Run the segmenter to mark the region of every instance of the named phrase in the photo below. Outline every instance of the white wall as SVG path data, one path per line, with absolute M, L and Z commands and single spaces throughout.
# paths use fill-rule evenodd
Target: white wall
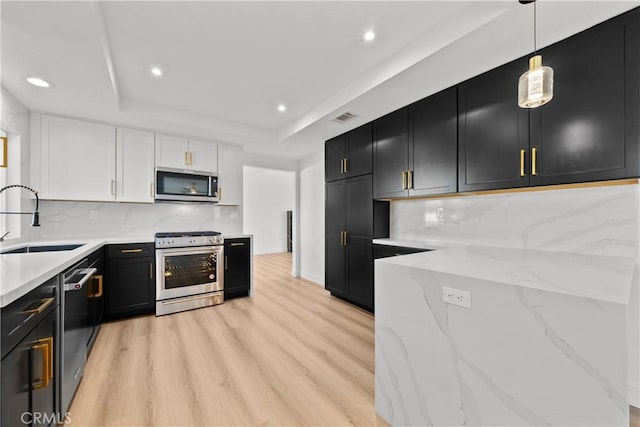
M 325 198 L 324 183 L 324 152 L 320 151 L 299 161 L 298 185 L 300 213 L 299 222 L 299 258 L 298 262 L 299 276 L 324 286 L 324 269 L 325 219 L 324 202 Z
M 278 253 L 287 251 L 286 226 L 287 222 L 286 213 L 289 209 L 293 212 L 295 204 L 295 172 L 264 168 L 245 165 L 243 169 L 243 206 L 244 210 L 243 229 L 244 234 L 253 234 L 254 254 Z

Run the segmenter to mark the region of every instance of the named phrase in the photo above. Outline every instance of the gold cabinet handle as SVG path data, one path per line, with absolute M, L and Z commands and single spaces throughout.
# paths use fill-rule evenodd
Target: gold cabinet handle
M 414 171 L 411 170 L 407 171 L 407 189 L 413 189 L 413 172 Z
M 41 299 L 41 304 L 37 308 L 25 310 L 21 313 L 28 314 L 39 314 L 43 312 L 46 308 L 54 302 L 54 297 L 50 297 L 50 298 Z
M 246 244 L 242 242 L 238 242 L 240 243 L 231 243 L 230 245 L 231 247 L 238 246 L 243 246 Z
M 192 166 L 193 164 L 193 153 L 191 152 L 189 152 L 189 165 Z
M 153 263 L 149 263 L 149 279 L 153 279 Z
M 1 149 L 3 154 L 2 159 L 2 163 L 0 164 L 0 168 L 7 168 L 8 166 L 8 138 L 6 137 L 0 137 L 0 141 L 2 141 L 2 147 Z
M 186 166 L 190 165 L 188 163 L 188 152 L 184 152 L 185 157 L 184 161 Z
M 341 174 L 344 173 L 344 163 L 342 158 L 340 161 L 340 172 Z
M 102 296 L 103 294 L 103 276 L 101 275 L 97 275 L 92 277 L 98 282 L 98 291 L 95 293 L 90 293 L 88 297 L 89 298 L 97 298 Z
M 344 246 L 344 231 L 340 231 L 340 245 L 343 246 Z
M 526 175 L 525 172 L 525 160 L 526 150 L 522 149 L 520 151 L 520 177 L 524 177 Z
M 137 249 L 129 249 L 121 250 L 121 253 L 125 254 L 126 253 L 139 253 L 143 252 L 143 249 L 139 248 Z
M 225 254 L 225 265 L 224 263 L 225 267 L 224 267 L 226 271 L 228 268 L 227 256 Z
M 406 171 L 402 171 L 402 189 L 405 190 L 406 188 Z
M 31 349 L 35 351 L 42 350 L 42 377 L 39 382 L 33 385 L 33 390 L 42 389 L 48 387 L 50 383 L 50 380 L 53 376 L 53 337 L 46 338 L 35 341 Z
M 537 166 L 537 150 L 536 148 L 532 148 L 532 163 L 531 174 L 532 176 L 536 176 L 538 175 Z
M 344 246 L 347 246 L 348 244 L 348 231 L 344 231 Z
M 346 157 L 344 160 L 344 173 L 348 173 L 348 160 Z

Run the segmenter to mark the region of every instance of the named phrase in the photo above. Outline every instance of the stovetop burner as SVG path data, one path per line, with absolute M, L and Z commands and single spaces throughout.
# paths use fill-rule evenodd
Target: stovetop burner
M 221 235 L 221 232 L 211 231 L 195 231 L 193 232 L 161 232 L 155 233 L 155 238 L 179 237 L 189 237 L 210 236 L 214 236 Z
M 222 245 L 224 242 L 223 236 L 220 232 L 210 231 L 197 231 L 195 232 L 161 232 L 155 233 L 155 245 L 156 249 L 171 248 L 188 247 L 211 246 Z

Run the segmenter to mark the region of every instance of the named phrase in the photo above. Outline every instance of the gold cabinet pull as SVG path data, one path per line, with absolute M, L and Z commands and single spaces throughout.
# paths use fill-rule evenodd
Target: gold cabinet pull
M 520 177 L 524 177 L 526 175 L 525 172 L 525 160 L 526 150 L 522 149 L 520 151 Z
M 226 271 L 228 268 L 227 256 L 225 254 L 225 265 L 224 263 L 225 267 L 224 267 Z
M 405 190 L 406 188 L 406 171 L 402 171 L 402 189 Z
M 46 308 L 54 302 L 54 297 L 50 297 L 50 298 L 41 299 L 41 303 L 37 308 L 24 310 L 22 313 L 27 314 L 39 314 L 43 312 Z
M 344 160 L 344 173 L 348 173 L 348 160 L 346 157 Z
M 33 390 L 42 389 L 48 387 L 50 383 L 50 380 L 53 376 L 53 337 L 46 338 L 35 341 L 31 349 L 35 351 L 40 349 L 42 352 L 42 377 L 39 382 L 33 385 Z
M 238 242 L 240 243 L 231 243 L 230 245 L 231 247 L 238 246 L 243 246 L 246 244 L 242 242 Z
M 344 231 L 341 231 L 340 234 L 340 244 L 341 246 L 345 246 L 344 239 L 345 241 L 344 236 Z
M 149 263 L 149 279 L 153 279 L 153 263 Z
M 532 165 L 531 174 L 532 176 L 536 176 L 538 175 L 537 166 L 537 148 L 532 148 Z
M 98 291 L 95 293 L 90 293 L 88 297 L 89 298 L 97 298 L 102 296 L 103 294 L 103 276 L 101 275 L 97 275 L 93 277 L 98 283 Z
M 414 171 L 411 170 L 407 171 L 407 189 L 413 189 L 413 172 Z
M 344 172 L 344 159 L 340 159 L 340 173 L 343 174 Z
M 189 152 L 189 165 L 192 166 L 193 164 L 193 153 L 191 152 Z
M 139 253 L 143 252 L 143 249 L 139 248 L 137 249 L 129 249 L 121 250 L 121 253 L 125 254 L 126 253 Z
M 348 232 L 346 231 L 344 231 L 344 246 L 347 246 L 348 244 Z
M 6 137 L 0 137 L 0 141 L 2 141 L 2 145 L 1 150 L 3 154 L 2 157 L 2 163 L 0 164 L 0 168 L 7 168 L 8 166 L 8 138 Z
M 184 152 L 185 157 L 184 161 L 186 166 L 190 165 L 188 163 L 188 152 Z
M 219 187 L 218 190 L 218 200 L 221 201 L 222 199 L 222 187 Z

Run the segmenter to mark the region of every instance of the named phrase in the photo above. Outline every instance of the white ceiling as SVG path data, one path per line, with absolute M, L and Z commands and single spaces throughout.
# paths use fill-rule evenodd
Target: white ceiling
M 321 150 L 323 141 L 391 111 L 532 51 L 532 6 L 521 6 L 516 0 L 472 1 L 279 1 L 145 1 L 1 2 L 1 36 L 2 84 L 32 111 L 40 111 L 243 145 L 246 151 L 296 159 Z M 539 0 L 538 5 L 539 45 L 547 45 L 639 5 L 640 1 L 577 1 Z M 56 87 L 44 90 L 27 84 L 24 78 L 36 75 L 52 81 Z M 361 116 L 345 126 L 329 120 L 347 110 Z M 362 32 L 374 28 L 378 36 L 371 44 L 362 41 Z M 166 75 L 160 79 L 149 74 L 150 66 L 161 66 Z M 288 107 L 284 114 L 276 110 L 280 102 Z

